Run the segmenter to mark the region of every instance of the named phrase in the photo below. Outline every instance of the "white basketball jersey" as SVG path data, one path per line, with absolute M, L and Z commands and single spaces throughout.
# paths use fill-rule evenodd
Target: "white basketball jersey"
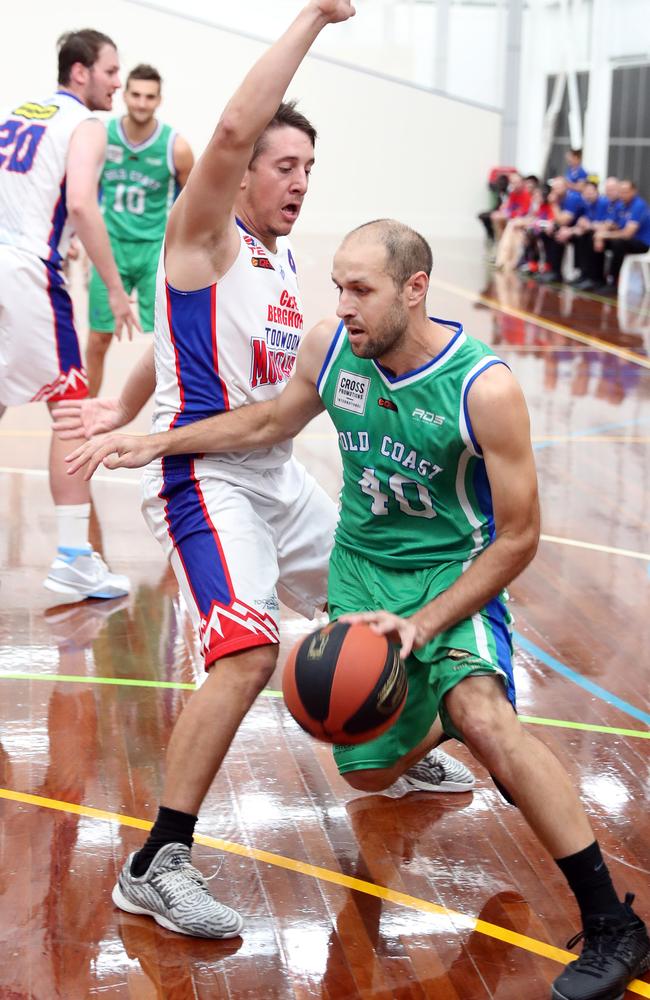
M 6 114 L 0 113 L 0 241 L 31 253 L 59 267 L 67 251 L 72 230 L 67 220 L 66 193 L 65 186 L 68 148 L 72 134 L 81 122 L 95 115 L 75 96 L 63 91 L 58 91 L 43 101 L 22 103 Z
M 228 272 L 215 284 L 197 291 L 183 292 L 172 288 L 166 280 L 162 252 L 158 271 L 155 318 L 156 391 L 153 429 L 157 432 L 180 426 L 248 404 L 271 399 L 277 396 L 292 373 L 303 330 L 303 319 L 293 256 L 286 238 L 279 238 L 277 253 L 273 254 L 239 224 L 240 252 Z M 284 442 L 269 449 L 245 453 L 212 453 L 203 457 L 230 464 L 245 464 L 252 468 L 272 468 L 287 460 L 291 453 L 291 442 Z

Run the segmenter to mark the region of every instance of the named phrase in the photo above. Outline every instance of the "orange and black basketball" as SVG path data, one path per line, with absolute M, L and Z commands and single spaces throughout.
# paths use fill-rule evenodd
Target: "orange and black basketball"
M 365 742 L 380 735 L 396 721 L 404 706 L 407 692 L 406 671 L 396 646 L 384 637 L 373 632 L 368 625 L 338 622 L 318 629 L 297 643 L 290 652 L 283 672 L 283 694 L 288 710 L 299 725 L 313 737 L 330 743 L 353 744 Z

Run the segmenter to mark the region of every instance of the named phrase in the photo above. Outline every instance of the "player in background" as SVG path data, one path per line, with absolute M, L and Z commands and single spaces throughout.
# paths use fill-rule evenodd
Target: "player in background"
M 107 286 L 109 303 L 118 336 L 125 326 L 130 336 L 136 324 L 114 260 L 97 201 L 97 179 L 104 160 L 107 133 L 93 112 L 110 110 L 114 93 L 120 87 L 118 54 L 110 37 L 90 29 L 64 34 L 58 42 L 58 89 L 43 99 L 25 101 L 0 114 L 0 407 L 44 400 L 50 408 L 58 401 L 86 397 L 87 384 L 74 323 L 72 306 L 62 271 L 72 232 L 76 231 Z M 129 592 L 128 578 L 112 574 L 89 543 L 90 491 L 82 476 L 68 477 L 63 459 L 70 446 L 53 433 L 50 450 L 49 479 L 58 523 L 58 551 L 44 585 L 53 591 L 85 597 L 116 597 Z
M 156 277 L 159 254 L 170 208 L 178 192 L 184 187 L 193 164 L 193 154 L 186 140 L 156 118 L 155 114 L 161 102 L 161 76 L 154 67 L 140 63 L 129 73 L 123 94 L 127 115 L 109 120 L 106 158 L 100 180 L 101 208 L 122 282 L 128 293 L 137 290 L 140 325 L 144 332 L 153 332 Z M 114 325 L 106 287 L 97 269 L 93 266 L 89 288 L 89 332 L 86 354 L 89 394 L 97 397 L 102 383 L 105 357 L 113 337 Z
M 333 749 L 340 772 L 353 788 L 376 793 L 392 783 L 399 768 L 421 755 L 423 738 L 439 711 L 447 734 L 461 739 L 519 810 L 566 878 L 580 908 L 584 930 L 569 946 L 584 936 L 583 954 L 555 979 L 552 1000 L 621 1000 L 627 984 L 650 968 L 650 943 L 645 925 L 632 909 L 632 893 L 620 902 L 590 823 L 566 771 L 548 747 L 520 725 L 516 714 L 509 615 L 503 591 L 534 557 L 539 537 L 538 495 L 527 409 L 520 388 L 506 365 L 483 343 L 464 334 L 461 324 L 426 317 L 426 297 L 432 260 L 429 246 L 419 234 L 394 220 L 378 220 L 350 232 L 335 254 L 332 275 L 339 292 L 338 319 L 321 321 L 304 339 L 294 376 L 276 399 L 164 433 L 141 437 L 114 435 L 81 448 L 72 465 L 92 472 L 102 460 L 109 468 L 138 467 L 158 458 L 223 448 L 260 449 L 296 433 L 326 408 L 338 432 L 344 474 L 340 516 L 331 560 L 328 600 L 331 618 L 366 622 L 399 643 L 410 680 L 406 706 L 393 728 L 369 743 Z

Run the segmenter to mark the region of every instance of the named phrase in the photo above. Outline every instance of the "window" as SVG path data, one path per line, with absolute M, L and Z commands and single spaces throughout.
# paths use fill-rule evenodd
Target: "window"
M 565 85 L 562 103 L 554 125 L 553 138 L 544 176 L 551 177 L 563 175 L 566 170 L 565 154 L 571 147 L 569 127 L 569 116 L 568 89 Z M 584 124 L 588 96 L 589 76 L 588 72 L 576 73 L 581 119 Z M 546 108 L 550 105 L 556 78 L 550 75 L 547 79 L 547 89 Z M 589 171 L 589 164 L 584 164 L 586 170 Z
M 612 75 L 612 93 L 609 139 L 608 174 L 632 180 L 638 185 L 640 194 L 646 199 L 650 197 L 650 92 L 650 64 L 615 68 Z

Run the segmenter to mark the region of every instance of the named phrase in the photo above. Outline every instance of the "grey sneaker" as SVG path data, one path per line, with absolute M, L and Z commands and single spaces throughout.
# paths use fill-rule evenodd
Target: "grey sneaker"
M 243 920 L 237 912 L 217 901 L 209 891 L 206 879 L 191 863 L 189 847 L 179 843 L 171 843 L 163 846 L 157 853 L 144 876 L 136 877 L 131 874 L 132 853 L 127 859 L 112 893 L 112 900 L 116 906 L 130 913 L 152 916 L 158 924 L 172 931 L 196 937 L 215 939 L 239 936 L 243 926 Z
M 471 772 L 459 761 L 439 749 L 432 750 L 421 760 L 404 773 L 403 777 L 410 786 L 424 791 L 435 792 L 462 792 L 471 791 L 475 784 L 475 779 Z
M 127 595 L 130 591 L 130 581 L 125 575 L 112 573 L 97 552 L 90 550 L 86 552 L 74 549 L 67 549 L 59 547 L 44 584 L 47 589 L 60 593 L 86 598 L 92 597 L 110 599 Z

